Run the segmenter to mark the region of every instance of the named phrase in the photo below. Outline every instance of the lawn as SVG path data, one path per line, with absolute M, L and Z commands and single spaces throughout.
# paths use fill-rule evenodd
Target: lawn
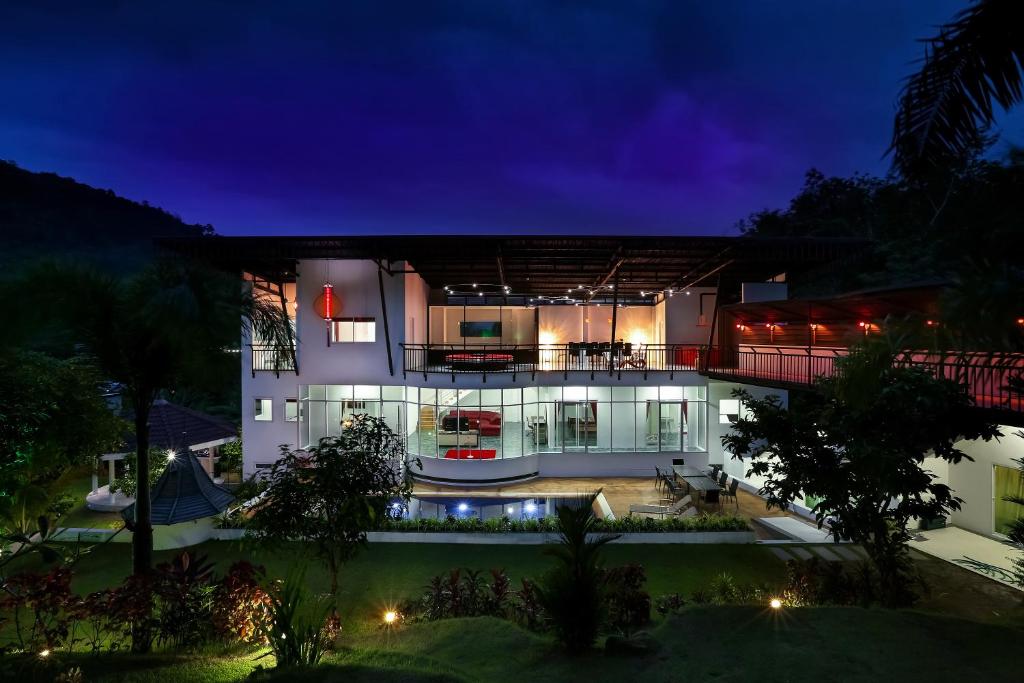
M 538 577 L 552 563 L 539 546 L 460 545 L 378 543 L 370 546 L 344 568 L 340 580 L 339 608 L 348 633 L 359 633 L 373 626 L 385 608 L 421 592 L 431 577 L 454 568 L 505 569 L 516 586 L 523 577 Z M 674 592 L 689 593 L 708 584 L 717 573 L 728 572 L 737 581 L 779 586 L 784 580 L 786 567 L 763 546 L 749 545 L 613 545 L 605 547 L 607 565 L 639 563 L 648 571 L 648 592 L 653 596 Z M 236 559 L 243 558 L 264 565 L 270 577 L 284 577 L 301 556 L 302 544 L 287 544 L 275 552 L 268 552 L 246 543 L 215 541 L 195 546 L 190 552 L 205 554 L 222 573 Z M 73 588 L 81 594 L 118 584 L 131 570 L 129 546 L 125 544 L 108 544 L 95 547 L 76 566 Z M 311 590 L 319 592 L 328 590 L 329 580 L 320 563 L 312 559 L 304 563 L 306 580 Z M 156 562 L 168 560 L 175 552 L 156 552 Z
M 410 626 L 388 633 L 380 632 L 347 639 L 342 650 L 327 657 L 319 668 L 308 671 L 290 671 L 267 678 L 274 681 L 487 681 L 497 683 L 641 680 L 650 683 L 677 681 L 848 682 L 890 680 L 916 681 L 1019 680 L 1019 661 L 1007 648 L 1021 633 L 1010 628 L 914 612 L 835 608 L 790 609 L 777 613 L 750 607 L 699 607 L 663 621 L 651 631 L 660 648 L 647 656 L 626 658 L 598 653 L 570 658 L 557 651 L 550 640 L 500 620 L 488 618 L 460 619 Z M 208 655 L 131 659 L 123 656 L 76 660 L 88 681 L 238 681 L 259 665 L 254 655 L 215 657 Z
M 785 608 L 780 612 L 754 607 L 691 607 L 681 615 L 653 620 L 650 632 L 659 645 L 657 652 L 633 659 L 597 653 L 572 659 L 561 654 L 548 636 L 528 632 L 507 621 L 487 618 L 449 620 L 382 630 L 379 619 L 386 608 L 421 591 L 430 576 L 458 567 L 507 569 L 516 585 L 521 577 L 536 577 L 551 563 L 538 546 L 374 544 L 344 568 L 339 599 L 344 629 L 338 647 L 316 670 L 268 676 L 273 681 L 513 681 L 617 680 L 826 681 L 922 680 L 962 682 L 969 671 L 972 679 L 1015 680 L 1020 673 L 1016 659 L 1007 653 L 1007 644 L 1021 640 L 1020 621 L 964 619 L 934 613 L 851 608 Z M 736 580 L 778 586 L 784 581 L 785 567 L 762 545 L 614 545 L 605 547 L 607 565 L 636 562 L 647 568 L 649 594 L 686 593 L 707 585 L 716 574 L 727 571 Z M 273 658 L 257 659 L 262 652 L 209 649 L 197 654 L 158 654 L 142 657 L 108 653 L 99 657 L 62 654 L 38 665 L 40 681 L 73 664 L 81 667 L 88 681 L 240 681 L 259 666 L 271 668 Z M 299 544 L 286 544 L 273 553 L 242 542 L 209 542 L 191 550 L 208 556 L 222 572 L 238 557 L 264 564 L 272 577 L 283 577 L 295 563 L 304 564 L 310 590 L 324 591 L 329 581 L 316 560 L 302 561 Z M 129 545 L 109 545 L 95 547 L 76 567 L 75 590 L 85 592 L 116 584 L 130 569 Z M 1019 610 L 1002 593 L 990 596 L 991 603 Z M 955 583 L 974 576 L 956 568 Z M 159 552 L 158 563 L 175 553 Z
M 76 505 L 57 520 L 57 525 L 64 527 L 102 529 L 119 528 L 123 522 L 120 514 L 92 511 L 86 505 L 86 496 L 91 490 L 91 469 L 80 469 L 69 473 L 57 481 L 57 486 L 61 492 L 71 495 L 76 501 Z

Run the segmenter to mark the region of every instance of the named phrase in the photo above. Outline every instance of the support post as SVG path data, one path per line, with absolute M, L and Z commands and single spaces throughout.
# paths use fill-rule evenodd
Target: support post
M 394 377 L 394 366 L 390 335 L 387 314 L 385 293 L 383 281 L 383 266 L 378 262 L 378 279 L 382 314 L 389 370 L 390 375 Z
M 613 310 L 611 328 L 611 341 L 609 357 L 609 376 L 613 375 L 616 355 L 616 339 L 617 315 L 619 288 L 619 268 L 615 269 L 613 284 L 613 303 L 612 301 Z

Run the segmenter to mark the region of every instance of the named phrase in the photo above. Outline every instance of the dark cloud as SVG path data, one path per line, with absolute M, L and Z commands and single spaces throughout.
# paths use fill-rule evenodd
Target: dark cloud
M 0 155 L 33 169 L 51 170 L 166 207 L 191 221 L 213 223 L 221 232 L 464 232 L 559 231 L 722 233 L 754 209 L 784 204 L 812 165 L 831 173 L 881 172 L 898 83 L 920 51 L 915 41 L 955 11 L 962 2 L 656 2 L 199 2 L 165 3 L 46 3 L 0 8 Z

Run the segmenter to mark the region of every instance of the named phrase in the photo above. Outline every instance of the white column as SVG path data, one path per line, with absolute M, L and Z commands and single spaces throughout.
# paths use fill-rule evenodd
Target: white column
M 115 479 L 115 462 L 113 458 L 108 461 L 108 490 L 110 503 L 114 503 L 115 493 L 113 485 Z

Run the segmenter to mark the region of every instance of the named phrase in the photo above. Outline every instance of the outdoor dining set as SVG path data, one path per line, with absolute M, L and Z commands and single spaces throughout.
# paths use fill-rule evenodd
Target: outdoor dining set
M 706 511 L 709 507 L 714 506 L 721 510 L 725 502 L 730 499 L 738 507 L 738 479 L 729 478 L 720 465 L 713 465 L 706 469 L 686 465 L 682 459 L 674 459 L 671 469 L 656 467 L 655 487 L 660 496 L 659 504 L 632 504 L 629 509 L 630 515 L 664 517 L 687 517 L 696 515 L 701 509 Z

